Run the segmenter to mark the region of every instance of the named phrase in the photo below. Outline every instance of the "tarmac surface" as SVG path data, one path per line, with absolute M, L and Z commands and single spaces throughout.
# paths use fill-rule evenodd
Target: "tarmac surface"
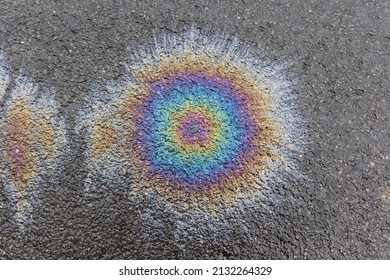
M 7 195 L 4 181 L 0 182 L 0 259 L 275 259 L 390 259 L 390 253 L 390 28 L 390 2 L 386 0 L 372 1 L 173 1 L 18 1 L 0 0 L 0 47 L 10 60 L 11 85 L 21 69 L 40 87 L 52 90 L 59 104 L 59 112 L 65 119 L 69 148 L 58 169 L 58 174 L 42 185 L 38 205 L 33 211 L 33 224 L 22 231 L 13 224 L 14 215 Z M 299 168 L 305 176 L 282 186 L 277 192 L 278 203 L 271 203 L 265 212 L 259 207 L 244 214 L 222 217 L 228 225 L 215 231 L 205 227 L 205 231 L 197 232 L 195 224 L 190 225 L 188 240 L 178 239 L 173 233 L 178 221 L 161 207 L 152 211 L 147 198 L 129 202 L 125 190 L 119 188 L 102 189 L 91 196 L 85 196 L 86 160 L 83 155 L 86 144 L 84 135 L 76 130 L 80 110 L 85 106 L 93 88 L 103 88 L 108 81 L 122 79 L 130 50 L 153 39 L 153 32 L 174 32 L 194 23 L 214 29 L 216 33 L 225 31 L 262 50 L 269 59 L 278 63 L 289 62 L 288 74 L 298 81 L 295 91 L 300 113 L 305 121 L 304 136 L 307 141 L 297 159 Z

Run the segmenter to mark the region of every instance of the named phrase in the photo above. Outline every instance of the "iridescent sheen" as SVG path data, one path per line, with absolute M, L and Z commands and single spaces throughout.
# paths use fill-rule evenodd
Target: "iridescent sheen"
M 0 172 L 2 183 L 9 200 L 15 211 L 15 220 L 20 227 L 24 228 L 26 224 L 32 222 L 33 207 L 41 189 L 54 174 L 57 164 L 61 161 L 59 157 L 66 147 L 65 126 L 58 114 L 58 105 L 55 101 L 52 93 L 47 90 L 40 90 L 26 77 L 22 75 L 13 83 L 14 87 L 9 89 L 9 93 L 5 94 L 10 85 L 9 80 L 8 62 L 4 54 L 0 52 Z
M 149 176 L 160 176 L 174 186 L 179 185 L 194 190 L 205 188 L 218 184 L 226 175 L 239 172 L 253 155 L 261 153 L 260 149 L 252 143 L 256 141 L 262 132 L 251 117 L 251 113 L 246 105 L 245 93 L 237 92 L 231 85 L 231 81 L 208 76 L 203 73 L 186 73 L 179 78 L 170 77 L 162 82 L 155 82 L 150 86 L 148 95 L 137 108 L 136 129 L 132 137 L 143 155 L 144 164 L 148 169 Z
M 215 56 L 201 52 L 193 53 L 190 50 L 169 55 L 162 55 L 149 65 L 141 66 L 135 71 L 135 87 L 127 89 L 124 93 L 129 99 L 121 105 L 120 112 L 127 112 L 123 121 L 128 124 L 125 149 L 136 170 L 136 182 L 135 189 L 155 188 L 165 193 L 170 193 L 174 196 L 185 194 L 198 196 L 207 192 L 209 200 L 216 195 L 220 197 L 230 196 L 240 189 L 249 194 L 257 188 L 265 171 L 272 162 L 276 162 L 279 158 L 272 145 L 279 141 L 278 123 L 271 120 L 269 93 L 264 84 L 239 64 L 224 57 Z
M 263 189 L 275 183 L 282 170 L 291 173 L 295 172 L 295 167 L 289 157 L 296 144 L 300 132 L 295 125 L 296 117 L 284 99 L 290 99 L 290 83 L 279 73 L 279 69 L 255 50 L 242 44 L 238 40 L 198 33 L 195 28 L 183 33 L 164 36 L 160 40 L 156 37 L 152 47 L 148 46 L 135 50 L 128 65 L 129 75 L 120 83 L 111 82 L 103 92 L 96 92 L 91 98 L 92 102 L 82 114 L 84 126 L 90 131 L 88 158 L 89 177 L 86 181 L 86 189 L 94 188 L 94 179 L 104 175 L 107 182 L 114 182 L 113 178 L 125 178 L 129 180 L 132 194 L 142 195 L 155 194 L 168 199 L 176 205 L 195 205 L 204 209 L 217 209 L 220 202 L 227 203 L 236 201 L 238 197 L 258 197 Z

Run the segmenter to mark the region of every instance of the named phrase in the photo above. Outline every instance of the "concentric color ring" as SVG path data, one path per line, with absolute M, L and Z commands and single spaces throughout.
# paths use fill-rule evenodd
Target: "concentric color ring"
M 301 139 L 294 110 L 285 99 L 292 100 L 290 84 L 281 73 L 279 66 L 264 58 L 263 54 L 229 36 L 217 36 L 192 28 L 182 33 L 158 37 L 149 45 L 134 49 L 128 65 L 129 73 L 120 83 L 111 82 L 105 91 L 96 92 L 91 98 L 92 102 L 81 116 L 85 126 L 90 132 L 89 148 L 87 152 L 89 173 L 86 190 L 95 186 L 94 180 L 102 180 L 115 184 L 115 180 L 131 180 L 130 186 L 120 185 L 129 189 L 131 194 L 138 195 L 158 194 L 177 205 L 203 205 L 202 209 L 219 208 L 220 202 L 227 203 L 233 202 L 242 196 L 248 199 L 261 196 L 262 189 L 275 186 L 287 174 L 297 174 L 292 158 Z
M 128 150 L 130 155 L 136 151 L 136 166 L 139 180 L 146 184 L 193 193 L 216 191 L 222 192 L 240 187 L 249 188 L 256 180 L 256 172 L 268 164 L 268 158 L 276 161 L 276 155 L 272 154 L 270 144 L 278 138 L 277 130 L 266 111 L 269 98 L 265 89 L 252 77 L 244 72 L 242 68 L 224 59 L 213 58 L 203 53 L 197 54 L 187 53 L 181 56 L 175 55 L 162 57 L 153 67 L 141 69 L 138 73 L 139 89 L 127 92 L 132 97 L 122 110 L 130 112 L 134 116 L 130 120 L 132 129 L 128 137 Z

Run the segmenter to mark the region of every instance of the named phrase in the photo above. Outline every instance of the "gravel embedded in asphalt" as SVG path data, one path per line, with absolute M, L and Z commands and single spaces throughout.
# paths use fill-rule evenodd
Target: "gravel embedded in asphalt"
M 59 103 L 59 113 L 64 117 L 70 149 L 53 177 L 44 182 L 40 188 L 37 206 L 33 211 L 33 223 L 22 232 L 13 223 L 14 213 L 7 197 L 5 182 L 0 180 L 0 259 L 196 259 L 201 258 L 226 259 L 388 259 L 390 255 L 390 152 L 389 129 L 390 111 L 390 3 L 386 1 L 287 1 L 102 1 L 17 1 L 3 0 L 0 4 L 0 47 L 9 59 L 12 87 L 21 69 L 41 88 L 51 89 Z M 94 89 L 103 90 L 108 81 L 121 79 L 126 71 L 130 50 L 148 43 L 156 32 L 175 32 L 194 24 L 210 28 L 216 33 L 228 32 L 254 47 L 263 50 L 267 58 L 278 63 L 290 63 L 286 76 L 297 82 L 294 94 L 298 96 L 296 105 L 305 123 L 304 135 L 307 142 L 297 158 L 299 168 L 305 176 L 282 185 L 276 190 L 278 201 L 249 210 L 247 215 L 225 215 L 222 222 L 227 224 L 223 231 L 206 231 L 206 235 L 198 239 L 193 236 L 205 234 L 193 224 L 188 224 L 188 240 L 177 239 L 174 234 L 178 221 L 166 211 L 165 205 L 150 209 L 148 197 L 135 202 L 127 197 L 132 180 L 113 183 L 123 188 L 113 188 L 103 182 L 89 195 L 85 195 L 86 161 L 84 154 L 86 139 L 83 131 L 76 131 L 78 117 Z

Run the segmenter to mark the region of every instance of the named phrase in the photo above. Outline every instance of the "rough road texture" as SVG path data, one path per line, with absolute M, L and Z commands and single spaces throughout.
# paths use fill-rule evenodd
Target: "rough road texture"
M 244 1 L 231 3 L 208 1 L 126 1 L 69 1 L 65 4 L 55 1 L 4 1 L 0 1 L 0 46 L 10 60 L 11 82 L 7 89 L 9 93 L 17 82 L 19 70 L 24 66 L 26 75 L 35 81 L 39 88 L 52 90 L 59 104 L 58 111 L 63 116 L 69 145 L 66 156 L 62 157 L 55 176 L 44 181 L 39 196 L 40 201 L 33 210 L 33 224 L 21 231 L 14 223 L 14 213 L 11 209 L 5 181 L 0 181 L 0 258 L 55 258 L 119 259 L 126 258 L 219 258 L 325 259 L 373 259 L 390 257 L 390 188 L 389 184 L 390 56 L 390 5 L 388 1 L 325 1 L 321 3 L 290 3 L 286 1 Z M 108 81 L 122 79 L 130 50 L 149 41 L 155 30 L 171 32 L 194 23 L 217 30 L 224 30 L 265 51 L 268 58 L 277 62 L 292 62 L 288 73 L 299 80 L 296 92 L 304 119 L 308 121 L 305 136 L 309 142 L 298 157 L 298 164 L 306 179 L 294 180 L 276 189 L 278 202 L 249 211 L 247 215 L 224 216 L 222 231 L 197 232 L 194 223 L 188 229 L 188 240 L 178 239 L 174 233 L 178 222 L 175 215 L 169 215 L 163 205 L 151 209 L 149 199 L 129 200 L 126 188 L 98 188 L 93 195 L 86 195 L 84 186 L 87 175 L 85 152 L 87 146 L 85 132 L 77 130 L 79 113 L 88 103 L 93 88 L 103 90 Z M 125 187 L 132 183 L 130 176 L 125 176 L 130 182 L 122 182 Z M 205 235 L 197 240 L 196 235 Z

